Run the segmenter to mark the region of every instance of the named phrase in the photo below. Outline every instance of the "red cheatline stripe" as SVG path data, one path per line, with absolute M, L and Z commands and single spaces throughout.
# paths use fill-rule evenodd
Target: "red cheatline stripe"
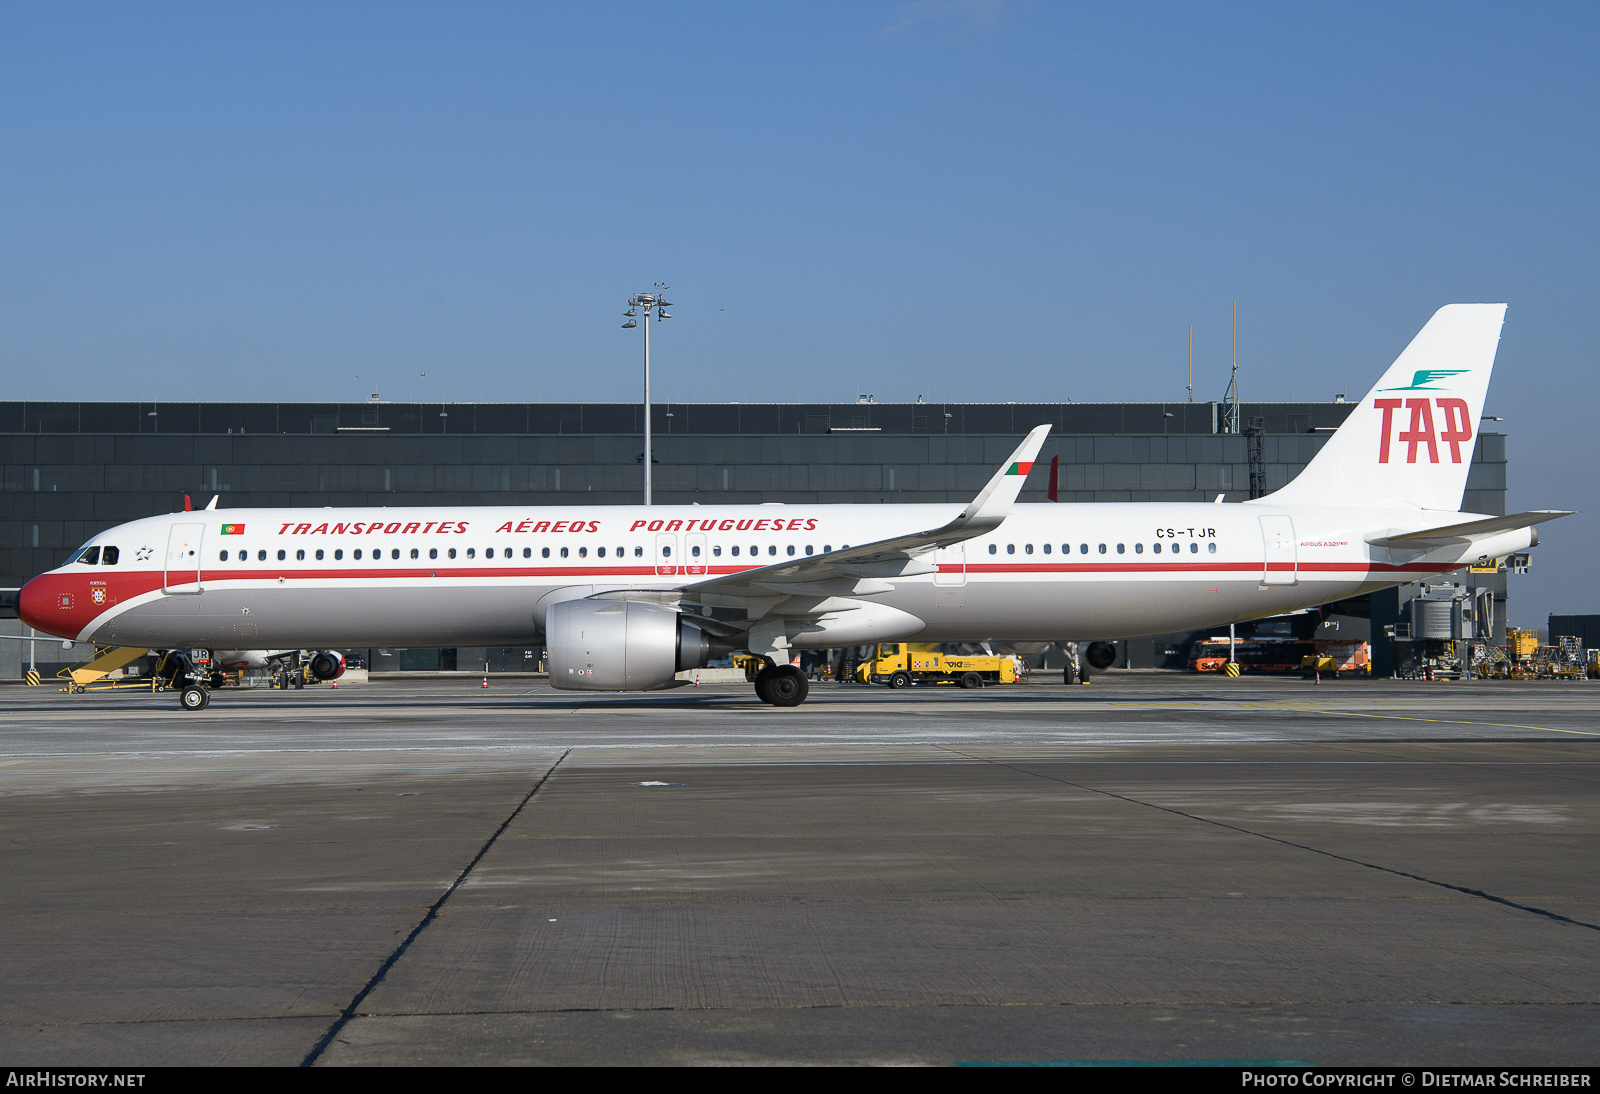
M 647 579 L 660 578 L 699 578 L 740 574 L 759 567 L 709 567 L 700 573 L 659 571 L 654 567 L 483 567 L 448 569 L 423 569 L 412 567 L 371 566 L 334 569 L 218 570 L 201 573 L 201 584 L 234 581 L 273 581 L 281 577 L 294 580 L 542 578 L 566 579 L 596 577 Z M 1036 563 L 968 564 L 967 574 L 1166 574 L 1179 575 L 1215 573 L 1262 574 L 1262 562 L 1160 563 Z M 1270 572 L 1309 574 L 1335 574 L 1442 573 L 1461 568 L 1461 564 L 1430 563 L 1392 564 L 1323 562 L 1293 566 L 1287 563 L 1271 563 Z M 136 584 L 161 587 L 161 571 L 148 572 L 148 580 Z M 960 573 L 962 568 L 945 566 L 939 572 Z M 119 596 L 128 595 L 121 580 L 116 591 Z M 135 575 L 123 574 L 125 581 Z

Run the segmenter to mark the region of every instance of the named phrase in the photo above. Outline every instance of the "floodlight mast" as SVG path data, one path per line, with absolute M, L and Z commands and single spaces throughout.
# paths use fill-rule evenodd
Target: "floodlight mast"
M 645 319 L 644 330 L 644 364 L 643 405 L 644 409 L 643 502 L 646 506 L 652 505 L 652 428 L 651 413 L 649 320 L 654 310 L 657 322 L 674 317 L 664 309 L 674 306 L 663 298 L 668 285 L 656 283 L 654 292 L 638 293 L 628 299 L 627 322 L 621 325 L 624 329 L 637 327 L 636 317 L 639 309 L 643 309 Z

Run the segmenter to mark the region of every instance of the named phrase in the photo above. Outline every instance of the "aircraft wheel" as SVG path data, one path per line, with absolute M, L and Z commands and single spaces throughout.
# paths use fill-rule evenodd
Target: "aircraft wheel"
M 779 667 L 769 679 L 764 699 L 774 706 L 791 707 L 801 704 L 807 696 L 810 684 L 802 671 L 792 665 Z
M 209 703 L 209 694 L 205 688 L 197 685 L 191 685 L 183 688 L 180 697 L 181 708 L 187 711 L 198 711 L 206 708 Z
M 894 672 L 889 678 L 888 685 L 891 689 L 903 689 L 909 687 L 912 682 L 911 676 L 903 670 Z
M 1069 663 L 1063 669 L 1063 683 L 1066 685 L 1074 685 L 1078 683 L 1078 676 L 1073 665 Z
M 960 682 L 960 686 L 965 689 L 976 689 L 983 687 L 983 681 L 980 675 L 975 672 L 968 672 L 961 677 Z
M 769 704 L 773 702 L 768 693 L 768 686 L 776 670 L 769 666 L 759 670 L 753 682 L 754 689 L 758 698 L 762 701 Z

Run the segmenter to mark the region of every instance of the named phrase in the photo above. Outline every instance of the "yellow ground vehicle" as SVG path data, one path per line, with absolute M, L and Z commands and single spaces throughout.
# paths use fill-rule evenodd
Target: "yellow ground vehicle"
M 1013 656 L 953 655 L 942 653 L 938 644 L 914 643 L 879 643 L 872 660 L 860 664 L 855 671 L 859 683 L 883 683 L 892 688 L 905 688 L 914 683 L 923 684 L 954 683 L 964 688 L 975 688 L 990 684 L 1013 683 L 1018 682 L 1017 659 Z

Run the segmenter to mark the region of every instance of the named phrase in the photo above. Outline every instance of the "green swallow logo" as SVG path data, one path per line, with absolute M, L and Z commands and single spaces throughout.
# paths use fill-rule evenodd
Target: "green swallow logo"
M 1433 381 L 1445 379 L 1453 376 L 1463 374 L 1470 370 L 1417 370 L 1414 375 L 1412 384 L 1408 386 L 1386 389 L 1381 389 L 1386 391 L 1407 390 L 1438 390 L 1429 386 Z

